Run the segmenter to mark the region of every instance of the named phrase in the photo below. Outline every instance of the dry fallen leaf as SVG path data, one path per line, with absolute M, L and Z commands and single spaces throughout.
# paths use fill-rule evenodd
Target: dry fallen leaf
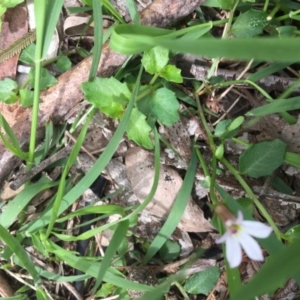
M 28 27 L 26 7 L 22 4 L 12 8 L 7 9 L 4 16 L 2 27 L 0 35 L 0 50 L 3 50 L 10 46 L 13 42 L 20 38 L 27 33 Z M 6 60 L 0 63 L 0 81 L 8 77 L 14 79 L 16 75 L 16 71 L 18 60 L 19 55 L 17 54 Z
M 146 198 L 149 193 L 153 183 L 154 175 L 154 159 L 151 153 L 137 147 L 134 147 L 129 149 L 126 155 L 126 172 L 132 186 L 133 191 L 141 203 Z M 168 166 L 161 165 L 159 182 L 157 190 L 151 203 L 147 206 L 147 210 L 156 216 L 166 219 L 169 213 L 183 182 L 181 178 L 177 172 Z M 204 232 L 211 231 L 213 228 L 208 221 L 204 218 L 203 211 L 190 199 L 181 220 L 178 225 L 178 228 L 184 231 L 191 232 Z

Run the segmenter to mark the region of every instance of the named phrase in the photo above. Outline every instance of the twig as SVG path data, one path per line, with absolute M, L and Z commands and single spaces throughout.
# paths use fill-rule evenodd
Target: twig
M 11 183 L 10 187 L 12 190 L 16 190 L 26 182 L 32 178 L 43 170 L 50 165 L 55 162 L 63 158 L 67 157 L 70 153 L 72 149 L 72 148 L 68 146 L 69 147 L 65 147 L 47 159 L 43 161 L 37 166 L 33 168 L 28 172 L 20 176 L 18 179 Z
M 211 125 L 213 126 L 217 125 L 220 121 L 224 119 L 227 115 L 233 108 L 241 98 L 243 96 L 239 96 L 230 107 L 226 110 L 225 111 L 221 117 L 215 122 Z
M 271 75 L 270 76 L 266 76 L 266 77 L 259 80 L 258 82 L 262 87 L 271 89 L 276 90 L 283 91 L 295 82 L 295 79 L 287 77 L 282 77 Z M 203 81 L 204 81 L 207 76 L 209 69 L 207 66 L 192 65 L 190 72 L 194 75 L 196 79 Z M 218 69 L 217 74 L 215 75 L 222 76 L 227 81 L 231 80 L 235 80 L 238 76 L 240 72 L 238 71 L 232 71 L 224 69 Z M 244 74 L 243 78 L 245 79 L 248 77 L 252 75 L 253 74 L 248 72 Z M 300 87 L 298 87 L 293 91 L 299 93 L 300 91 Z
M 254 192 L 258 194 L 259 194 L 262 192 L 265 197 L 271 198 L 275 198 L 278 200 L 286 201 L 287 202 L 300 203 L 300 197 L 295 196 L 281 193 L 277 191 L 273 190 L 270 190 L 270 189 L 267 191 L 264 190 L 264 187 L 254 186 L 253 189 Z

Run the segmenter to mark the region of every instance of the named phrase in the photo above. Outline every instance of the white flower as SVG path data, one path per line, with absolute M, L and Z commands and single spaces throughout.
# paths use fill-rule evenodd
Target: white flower
M 266 238 L 272 233 L 272 228 L 269 226 L 257 221 L 244 221 L 242 212 L 238 210 L 238 217 L 234 218 L 233 216 L 224 221 L 224 224 L 226 228 L 226 232 L 223 236 L 216 240 L 216 243 L 226 243 L 226 255 L 230 268 L 235 268 L 241 263 L 242 259 L 242 247 L 250 259 L 258 261 L 263 261 L 264 259 L 261 248 L 258 243 L 253 237 L 260 238 Z M 226 209 L 228 213 L 228 209 L 223 206 L 222 210 Z

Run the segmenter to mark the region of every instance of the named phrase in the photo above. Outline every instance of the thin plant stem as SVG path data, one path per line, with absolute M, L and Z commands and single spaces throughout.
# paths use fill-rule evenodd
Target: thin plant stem
M 265 0 L 264 7 L 263 6 L 263 11 L 265 11 L 266 12 L 268 8 L 269 4 L 269 0 Z
M 196 92 L 195 97 L 198 109 L 198 113 L 207 135 L 208 141 L 213 154 L 212 163 L 212 175 L 211 173 L 209 188 L 210 186 L 210 196 L 213 203 L 216 204 L 219 202 L 215 193 L 215 184 L 216 176 L 217 160 L 214 154 L 216 149 L 211 131 L 206 121 L 202 107 L 200 103 L 199 97 L 197 93 Z M 198 158 L 199 156 L 200 152 L 199 154 L 198 152 Z M 200 163 L 202 159 L 204 161 L 202 158 L 200 161 Z
M 237 7 L 239 3 L 239 0 L 237 0 L 237 2 L 236 0 L 232 9 L 231 9 L 229 14 L 228 21 L 226 24 L 222 37 L 223 39 L 227 39 L 229 35 L 229 32 L 231 28 L 232 23 L 234 18 L 234 14 Z
M 197 147 L 195 147 L 196 153 L 198 157 L 200 163 L 204 173 L 206 177 L 209 177 L 210 176 L 207 165 L 201 152 Z
M 151 85 L 153 85 L 156 80 L 159 76 L 159 73 L 156 73 L 153 77 L 149 83 Z
M 188 295 L 185 291 L 181 284 L 178 284 L 180 283 L 176 281 L 172 283 L 178 288 L 185 300 L 189 300 L 190 299 Z
M 259 210 L 262 215 L 273 229 L 274 232 L 277 238 L 280 240 L 282 235 L 280 231 L 275 223 L 269 214 L 253 192 L 252 190 L 246 182 L 239 173 L 230 163 L 227 159 L 223 157 L 223 158 L 219 160 L 224 164 L 227 168 L 235 177 L 239 182 L 250 198 Z
M 231 25 L 234 19 L 234 13 L 238 5 L 239 1 L 240 0 L 237 0 L 234 5 L 234 6 L 230 11 L 228 19 L 226 20 L 227 22 L 225 25 L 225 27 L 222 36 L 223 39 L 227 39 L 229 35 L 229 30 L 230 32 Z M 212 61 L 212 65 L 208 73 L 207 77 L 208 79 L 212 77 L 219 64 L 220 58 L 214 58 Z M 204 83 L 202 83 L 202 85 L 198 88 L 197 93 L 199 93 L 204 87 Z

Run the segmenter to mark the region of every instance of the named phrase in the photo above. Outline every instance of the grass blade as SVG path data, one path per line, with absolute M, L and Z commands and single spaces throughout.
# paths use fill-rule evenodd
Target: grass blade
M 103 34 L 103 25 L 102 10 L 102 6 L 99 0 L 93 0 L 93 7 L 94 29 L 94 39 L 93 56 L 89 77 L 89 81 L 92 81 L 95 77 L 96 76 L 102 50 Z
M 247 116 L 264 116 L 270 114 L 283 112 L 293 110 L 299 109 L 300 107 L 300 97 L 292 97 L 294 98 L 284 99 L 280 99 L 276 100 L 269 104 L 264 105 L 256 108 L 246 113 Z
M 8 140 L 0 130 L 0 137 L 2 140 L 5 146 L 14 154 L 20 158 L 21 158 L 25 160 L 27 159 L 28 155 L 27 153 L 23 152 L 19 144 L 18 140 L 13 131 L 1 113 L 0 114 L 0 127 L 2 127 L 4 131 L 10 139 L 11 140 L 11 144 Z
M 64 249 L 55 244 L 50 240 L 48 242 L 49 246 L 47 250 L 53 253 L 63 261 L 72 267 L 82 271 L 92 277 L 97 278 L 101 264 L 101 263 L 90 261 L 74 255 L 71 252 Z M 103 280 L 114 285 L 122 288 L 143 291 L 152 291 L 155 289 L 146 285 L 133 282 L 122 278 L 123 274 L 112 268 L 109 268 L 105 274 Z
M 0 236 L 3 241 L 19 259 L 25 269 L 29 272 L 32 277 L 34 281 L 36 286 L 40 285 L 41 281 L 40 276 L 36 270 L 34 265 L 27 253 L 23 247 L 16 238 L 9 233 L 1 224 L 0 227 Z
M 17 217 L 33 198 L 35 196 L 40 192 L 46 189 L 56 186 L 59 183 L 55 182 L 51 182 L 48 178 L 42 177 L 38 182 L 29 186 L 26 186 L 14 199 L 9 202 L 6 208 L 2 214 L 0 216 L 0 223 L 4 228 L 8 228 L 15 221 Z
M 46 238 L 48 238 L 56 220 L 58 215 L 59 208 L 60 208 L 64 192 L 66 183 L 66 178 L 68 174 L 70 169 L 76 160 L 82 144 L 86 135 L 90 121 L 91 121 L 93 116 L 95 112 L 95 108 L 89 115 L 79 135 L 67 161 L 66 165 L 63 172 L 62 177 L 60 181 L 59 186 L 55 200 L 53 205 L 51 217 L 49 223 L 46 234 Z
M 92 294 L 95 295 L 103 279 L 106 272 L 110 265 L 110 263 L 114 256 L 122 241 L 125 237 L 129 226 L 129 222 L 130 221 L 126 220 L 119 223 L 110 242 L 108 247 L 106 250 L 105 255 L 101 264 L 95 285 L 94 286 Z
M 197 166 L 197 156 L 194 150 L 181 188 L 176 198 L 175 202 L 169 215 L 165 223 L 156 237 L 151 244 L 144 258 L 143 263 L 146 264 L 157 252 L 171 235 L 175 229 L 181 218 L 183 214 L 190 197 L 191 191 L 192 189 Z

